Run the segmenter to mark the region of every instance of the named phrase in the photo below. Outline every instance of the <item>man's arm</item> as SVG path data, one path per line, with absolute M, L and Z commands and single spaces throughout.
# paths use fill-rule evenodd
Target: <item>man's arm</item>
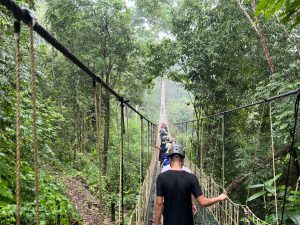
M 155 225 L 159 225 L 160 224 L 161 216 L 163 208 L 163 197 L 159 196 L 157 196 L 156 199 L 155 214 Z
M 216 197 L 210 198 L 206 198 L 203 194 L 198 197 L 197 198 L 198 203 L 203 207 L 207 207 L 212 205 L 218 202 L 224 201 L 224 200 L 228 199 L 228 196 L 226 194 L 222 194 Z

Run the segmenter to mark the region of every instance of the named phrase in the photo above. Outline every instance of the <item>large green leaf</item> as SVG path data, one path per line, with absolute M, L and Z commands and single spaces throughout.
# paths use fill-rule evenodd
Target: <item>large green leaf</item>
M 300 213 L 298 212 L 290 212 L 289 214 L 288 212 L 288 217 L 296 224 L 300 224 Z
M 267 191 L 261 191 L 259 192 L 258 192 L 251 196 L 246 200 L 248 202 L 253 200 L 267 193 L 265 192 Z
M 256 184 L 254 185 L 248 186 L 247 189 L 252 189 L 262 187 L 264 187 L 264 184 Z
M 274 177 L 273 178 L 266 181 L 263 183 L 267 186 L 269 186 L 273 185 L 274 181 L 275 181 L 283 174 L 281 173 L 279 174 L 278 174 Z
M 276 189 L 275 188 L 274 186 L 267 186 L 266 184 L 265 188 L 267 191 L 273 194 L 275 194 Z

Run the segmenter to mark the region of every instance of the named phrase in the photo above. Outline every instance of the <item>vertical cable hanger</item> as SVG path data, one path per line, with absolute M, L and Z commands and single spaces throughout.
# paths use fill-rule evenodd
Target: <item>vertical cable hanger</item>
M 225 112 L 222 116 L 222 167 L 221 165 L 222 171 L 222 187 L 224 191 L 225 189 L 225 136 L 224 138 L 225 134 L 225 114 L 226 116 Z
M 186 121 L 185 126 L 185 146 L 187 149 L 187 134 L 188 128 L 188 124 Z
M 289 154 L 289 158 L 287 170 L 287 174 L 285 184 L 284 196 L 283 201 L 280 224 L 282 225 L 283 223 L 284 214 L 285 210 L 286 199 L 287 197 L 288 187 L 290 172 L 292 157 L 292 152 L 294 148 L 296 131 L 297 127 L 298 117 L 299 110 L 300 94 L 300 90 L 298 90 L 298 92 L 294 106 L 294 124 L 293 129 L 291 135 L 291 145 Z
M 276 174 L 275 159 L 275 155 L 274 138 L 273 124 L 272 117 L 272 102 L 269 102 L 269 110 L 270 128 L 271 143 L 272 155 L 272 168 L 273 172 L 274 186 L 275 190 L 274 193 L 275 209 L 276 221 L 276 225 L 280 224 L 279 223 L 278 218 L 278 209 L 277 194 L 276 179 Z
M 149 131 L 150 127 L 150 123 L 148 120 L 147 125 L 147 166 L 149 163 L 149 159 L 150 157 L 149 158 L 150 148 L 150 129 Z
M 38 147 L 37 126 L 36 105 L 36 72 L 35 59 L 34 38 L 34 34 L 33 29 L 35 21 L 33 17 L 30 26 L 30 47 L 31 69 L 31 75 L 32 97 L 32 123 L 33 131 L 34 153 L 34 178 L 35 194 L 35 198 L 36 220 L 36 225 L 40 225 L 39 208 L 39 178 Z
M 193 145 L 192 141 L 193 143 L 194 129 L 194 120 L 192 123 L 191 135 L 190 144 L 190 164 L 192 161 L 192 157 Z
M 98 91 L 96 84 L 96 82 L 93 78 L 94 97 L 95 116 L 96 130 L 96 140 L 98 159 L 98 179 L 99 199 L 99 210 L 101 222 L 103 218 L 101 217 L 103 216 L 101 212 L 102 212 L 102 181 L 101 162 L 101 154 L 102 150 L 101 149 L 100 134 L 101 126 L 100 128 L 101 120 L 101 109 L 102 95 L 102 91 L 101 84 L 99 89 Z M 97 94 L 99 91 L 99 97 Z M 99 104 L 98 103 L 100 102 L 100 104 Z M 100 105 L 100 109 L 99 106 L 99 105 Z
M 120 167 L 121 185 L 121 223 L 119 224 L 124 225 L 124 141 L 125 127 L 124 112 L 125 102 L 123 101 L 122 100 L 120 105 L 121 109 L 121 158 Z
M 199 164 L 199 168 L 203 168 L 203 145 L 204 147 L 203 138 L 204 126 L 203 119 L 200 119 L 200 127 L 199 136 L 200 134 L 199 140 L 200 156 Z
M 16 109 L 16 225 L 20 225 L 20 164 L 21 166 L 20 157 L 20 139 L 21 141 L 20 132 L 20 80 L 20 65 L 21 61 L 20 50 L 20 23 L 19 19 L 15 18 L 14 23 L 14 34 L 16 45 L 16 101 L 15 105 Z
M 144 154 L 143 156 L 144 150 L 144 127 L 143 118 L 141 115 L 140 120 L 141 124 L 140 125 L 141 129 L 140 134 L 140 183 L 142 186 L 143 178 L 143 160 Z

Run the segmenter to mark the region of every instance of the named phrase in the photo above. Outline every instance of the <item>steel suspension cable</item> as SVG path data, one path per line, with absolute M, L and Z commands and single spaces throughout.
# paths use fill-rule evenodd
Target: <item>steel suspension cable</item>
M 36 225 L 40 225 L 39 208 L 39 177 L 38 148 L 37 127 L 36 105 L 36 75 L 35 58 L 34 39 L 34 35 L 33 30 L 34 22 L 33 22 L 30 27 L 30 48 L 31 68 L 31 76 L 32 96 L 32 122 L 33 132 L 34 152 L 34 177 L 35 197 L 36 221 Z
M 275 207 L 276 223 L 278 225 L 278 207 L 277 194 L 276 179 L 275 181 L 276 174 L 275 157 L 274 137 L 273 125 L 272 112 L 272 102 L 270 102 L 269 105 L 269 111 L 270 129 L 271 142 L 272 156 L 272 165 L 273 175 L 275 191 L 274 194 Z
M 283 224 L 283 220 L 285 208 L 287 195 L 288 189 L 289 178 L 290 172 L 291 163 L 292 159 L 292 155 L 291 150 L 292 152 L 294 148 L 296 131 L 298 118 L 299 109 L 300 95 L 300 90 L 299 90 L 297 95 L 294 107 L 294 125 L 291 136 L 292 138 L 291 145 L 289 153 L 289 158 L 287 170 L 287 174 L 286 178 L 284 196 L 282 210 L 281 216 L 281 220 L 280 224 L 282 225 Z
M 97 90 L 97 86 L 95 80 L 93 80 L 94 96 L 94 107 L 95 113 L 96 133 L 96 141 L 98 157 L 98 179 L 99 199 L 99 210 L 101 222 L 102 222 L 102 211 L 101 213 L 102 207 L 102 181 L 101 162 L 101 156 L 102 152 L 100 140 L 100 133 L 101 127 L 100 129 L 101 113 L 101 107 L 99 110 L 99 105 L 101 106 L 102 99 L 102 91 L 101 84 L 99 90 Z M 99 91 L 99 100 L 97 94 Z M 98 102 L 100 102 L 100 103 L 98 106 Z
M 125 128 L 124 111 L 125 103 L 123 102 L 122 101 L 120 105 L 121 111 L 121 145 L 120 149 L 121 153 L 120 167 L 120 171 L 121 189 L 121 225 L 124 225 L 124 140 Z
M 20 157 L 20 139 L 21 141 L 20 132 L 20 63 L 21 59 L 20 50 L 20 21 L 17 19 L 15 19 L 14 24 L 14 34 L 16 45 L 16 104 L 16 156 L 16 225 L 20 225 L 20 164 L 21 166 Z

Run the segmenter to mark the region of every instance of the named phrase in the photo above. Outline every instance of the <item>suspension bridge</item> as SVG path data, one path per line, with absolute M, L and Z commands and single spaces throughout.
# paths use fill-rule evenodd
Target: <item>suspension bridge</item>
M 16 224 L 21 224 L 20 177 L 20 125 L 20 82 L 21 50 L 20 45 L 21 25 L 25 24 L 30 27 L 30 54 L 31 60 L 30 64 L 32 73 L 32 105 L 34 144 L 35 193 L 36 217 L 36 224 L 40 224 L 39 213 L 39 183 L 38 179 L 39 173 L 37 140 L 37 130 L 35 97 L 36 87 L 35 75 L 36 71 L 35 64 L 34 33 L 38 35 L 60 52 L 75 65 L 91 78 L 92 81 L 94 101 L 98 157 L 99 167 L 98 176 L 99 182 L 98 186 L 100 191 L 99 196 L 99 214 L 103 205 L 101 193 L 102 186 L 101 181 L 101 147 L 99 135 L 100 126 L 99 115 L 101 112 L 99 103 L 102 88 L 109 92 L 120 103 L 121 129 L 120 141 L 121 145 L 120 154 L 120 207 L 118 224 L 141 225 L 148 225 L 153 223 L 154 217 L 156 178 L 160 171 L 160 166 L 158 160 L 158 152 L 154 147 L 160 143 L 159 137 L 158 126 L 163 123 L 167 125 L 170 137 L 177 138 L 175 134 L 175 130 L 183 132 L 188 130 L 188 124 L 192 124 L 192 139 L 196 129 L 195 123 L 201 124 L 204 119 L 208 119 L 216 117 L 221 117 L 222 122 L 222 163 L 221 184 L 217 183 L 214 178 L 205 173 L 202 167 L 204 157 L 202 151 L 198 151 L 198 162 L 192 161 L 192 149 L 185 139 L 178 140 L 185 149 L 187 157 L 185 160 L 185 166 L 189 167 L 199 180 L 205 196 L 210 198 L 218 195 L 226 191 L 231 192 L 225 186 L 225 164 L 224 157 L 225 153 L 224 140 L 225 121 L 226 115 L 232 112 L 257 105 L 269 103 L 270 107 L 270 121 L 272 117 L 271 102 L 293 95 L 297 95 L 297 100 L 295 104 L 295 121 L 292 138 L 291 149 L 293 149 L 298 111 L 299 97 L 299 90 L 293 91 L 229 110 L 212 115 L 203 116 L 197 120 L 186 121 L 175 124 L 169 124 L 165 107 L 165 85 L 163 81 L 161 84 L 161 93 L 160 116 L 158 125 L 148 119 L 132 105 L 129 101 L 119 94 L 83 63 L 62 44 L 56 39 L 42 26 L 37 22 L 31 12 L 27 9 L 21 8 L 15 1 L 9 0 L 0 0 L 0 4 L 6 7 L 14 15 L 14 28 L 16 44 L 16 166 Z M 141 121 L 141 145 L 144 146 L 144 125 L 147 124 L 148 130 L 147 138 L 148 146 L 152 153 L 151 160 L 144 177 L 143 167 L 140 170 L 140 187 L 136 205 L 130 217 L 129 221 L 125 221 L 124 214 L 124 136 L 126 133 L 124 115 L 125 108 L 131 110 L 139 116 Z M 227 201 L 216 204 L 207 208 L 199 208 L 195 217 L 198 224 L 220 224 L 224 225 L 255 224 L 269 224 L 254 214 L 252 210 L 246 205 L 235 202 L 229 198 Z M 143 146 L 141 149 L 140 163 L 143 165 L 144 151 Z M 277 221 L 277 225 L 281 221 L 279 217 L 279 212 L 276 211 Z M 201 142 L 201 136 L 197 135 L 198 141 Z M 273 166 L 274 164 L 274 147 L 273 150 Z M 291 155 L 289 158 L 289 167 L 291 162 Z M 283 207 L 283 211 L 285 202 L 284 200 Z M 198 127 L 198 131 L 202 129 Z

